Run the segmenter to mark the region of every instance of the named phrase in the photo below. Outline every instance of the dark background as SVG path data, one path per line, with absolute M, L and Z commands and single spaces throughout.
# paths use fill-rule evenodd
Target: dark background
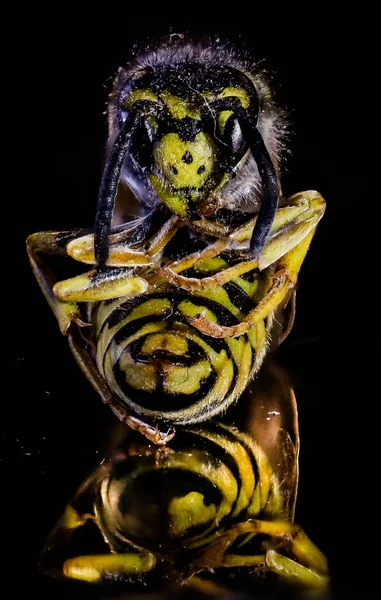
M 279 353 L 279 360 L 288 368 L 295 383 L 300 416 L 301 442 L 301 477 L 296 519 L 329 558 L 336 597 L 371 597 L 376 580 L 371 548 L 379 536 L 378 516 L 377 469 L 371 466 L 377 450 L 368 427 L 378 417 L 377 388 L 371 386 L 370 348 L 364 337 L 373 316 L 364 301 L 373 285 L 362 271 L 368 255 L 367 226 L 369 199 L 363 196 L 364 179 L 362 133 L 365 87 L 361 74 L 364 64 L 359 37 L 362 25 L 357 15 L 347 15 L 336 24 L 329 15 L 312 12 L 280 15 L 274 7 L 248 17 L 241 7 L 230 6 L 227 14 L 205 17 L 202 7 L 182 5 L 192 17 L 182 19 L 173 13 L 138 5 L 134 11 L 111 7 L 81 15 L 58 8 L 54 13 L 23 12 L 15 29 L 15 60 L 8 92 L 10 107 L 16 106 L 15 116 L 6 111 L 3 117 L 14 130 L 16 175 L 11 179 L 11 194 L 7 196 L 12 237 L 5 297 L 6 355 L 5 381 L 11 385 L 4 394 L 0 460 L 3 467 L 3 520 L 15 588 L 35 589 L 40 597 L 67 597 L 67 587 L 55 587 L 37 573 L 36 566 L 42 542 L 93 462 L 101 458 L 101 448 L 108 412 L 77 367 L 29 268 L 24 248 L 26 235 L 36 231 L 91 226 L 94 216 L 106 134 L 104 111 L 113 76 L 136 39 L 186 31 L 197 34 L 219 33 L 241 44 L 240 34 L 275 74 L 279 102 L 288 108 L 292 125 L 291 152 L 283 179 L 284 194 L 316 188 L 327 200 L 327 212 L 318 229 L 300 276 L 295 327 Z M 98 597 L 93 589 L 89 597 Z

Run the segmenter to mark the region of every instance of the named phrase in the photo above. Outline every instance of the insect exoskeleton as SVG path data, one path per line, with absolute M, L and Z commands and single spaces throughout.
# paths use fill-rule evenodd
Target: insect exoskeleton
M 238 277 L 224 285 L 191 293 L 168 285 L 148 288 L 146 293 L 129 299 L 121 298 L 95 304 L 92 308 L 91 320 L 94 324 L 97 349 L 96 360 L 98 367 L 111 389 L 126 405 L 130 411 L 153 423 L 184 424 L 201 422 L 224 410 L 242 394 L 254 372 L 258 371 L 267 347 L 268 327 L 271 331 L 271 323 L 262 319 L 246 332 L 236 337 L 214 337 L 202 332 L 191 323 L 199 313 L 211 322 L 211 328 L 215 324 L 234 328 L 247 313 L 256 306 L 268 281 L 258 272 L 249 272 L 243 277 Z M 205 274 L 205 270 L 227 268 L 235 262 L 232 256 L 221 256 L 206 263 L 200 263 L 192 274 Z
M 241 395 L 252 375 L 257 372 L 268 347 L 284 337 L 292 321 L 292 301 L 300 269 L 317 226 L 325 210 L 325 202 L 317 192 L 309 191 L 283 199 L 279 182 L 279 161 L 286 130 L 283 113 L 274 103 L 268 79 L 248 53 L 223 43 L 176 41 L 170 39 L 137 53 L 118 73 L 110 98 L 108 157 L 102 179 L 93 235 L 80 230 L 35 233 L 28 238 L 28 251 L 34 273 L 83 371 L 120 419 L 158 443 L 165 443 L 169 436 L 155 427 L 200 422 L 223 411 Z M 48 266 L 50 254 L 92 266 L 92 270 L 62 281 L 58 270 L 53 274 Z M 134 202 L 118 208 L 111 230 L 116 195 L 122 199 L 126 184 Z M 87 322 L 93 329 L 82 328 Z
M 276 105 L 269 83 L 270 79 L 248 51 L 223 41 L 182 39 L 168 39 L 146 45 L 142 51 L 138 49 L 128 64 L 120 69 L 115 80 L 108 107 L 109 140 L 107 161 L 100 190 L 95 228 L 95 253 L 98 265 L 105 265 L 109 254 L 107 239 L 110 229 L 118 182 L 125 182 L 146 212 L 163 203 L 174 214 L 191 221 L 202 219 L 219 223 L 242 221 L 259 212 L 258 222 L 249 244 L 253 256 L 258 256 L 268 237 L 280 198 L 279 161 L 287 130 L 284 112 Z

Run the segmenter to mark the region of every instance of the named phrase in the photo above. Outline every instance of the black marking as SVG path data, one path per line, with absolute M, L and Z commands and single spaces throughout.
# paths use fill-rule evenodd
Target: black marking
M 243 224 L 247 222 L 254 217 L 253 213 L 232 210 L 226 209 L 219 209 L 214 213 L 207 218 L 208 221 L 221 223 L 227 225 L 238 225 Z
M 175 175 L 179 174 L 178 173 L 178 172 L 177 168 L 173 165 L 171 165 L 170 168 L 170 172 Z
M 211 65 L 196 61 L 183 60 L 171 65 L 162 65 L 156 58 L 155 68 L 146 72 L 143 76 L 132 82 L 128 80 L 121 92 L 120 97 L 122 104 L 127 92 L 128 93 L 134 89 L 148 89 L 158 96 L 164 91 L 193 102 L 197 105 L 201 101 L 200 94 L 207 92 L 220 93 L 223 88 L 233 87 L 245 90 L 249 98 L 252 114 L 258 114 L 258 99 L 254 83 L 242 71 L 228 66 L 215 64 Z
M 205 170 L 205 165 L 202 165 L 198 168 L 197 173 L 198 174 L 202 174 Z
M 198 362 L 209 359 L 204 349 L 192 340 L 185 337 L 187 342 L 188 350 L 186 355 L 180 355 L 173 353 L 169 350 L 160 349 L 150 353 L 145 353 L 141 350 L 146 338 L 142 338 L 132 343 L 129 347 L 129 351 L 134 360 L 145 364 L 150 363 L 153 361 L 170 361 L 172 364 L 182 366 L 191 366 Z M 184 338 L 184 334 L 180 336 Z
M 208 238 L 202 237 L 193 231 L 189 229 L 190 228 L 185 226 L 181 228 L 169 242 L 166 247 L 165 253 L 167 258 L 170 260 L 177 260 L 194 252 L 202 250 L 208 245 Z
M 187 164 L 191 164 L 193 161 L 193 157 L 189 151 L 186 151 L 182 158 L 182 161 Z
M 139 296 L 128 301 L 117 308 L 104 322 L 103 327 L 107 324 L 109 327 L 113 327 L 122 319 L 126 317 L 131 309 L 143 303 L 153 299 L 167 299 L 171 302 L 172 307 L 158 314 L 149 315 L 146 317 L 142 317 L 128 323 L 119 329 L 115 336 L 116 343 L 119 343 L 131 335 L 130 331 L 135 333 L 141 325 L 151 321 L 163 320 L 168 321 L 169 328 L 171 322 L 176 321 L 189 323 L 178 309 L 178 304 L 183 301 L 188 301 L 195 305 L 200 306 L 200 313 L 203 308 L 208 308 L 218 316 L 218 323 L 223 326 L 232 326 L 238 324 L 239 320 L 226 308 L 217 302 L 201 296 L 194 297 L 188 294 L 175 293 L 173 294 L 164 292 L 145 296 Z M 210 343 L 209 340 L 214 339 L 207 336 L 206 340 Z
M 228 282 L 222 286 L 227 293 L 231 302 L 239 309 L 246 314 L 255 307 L 253 301 L 240 286 L 233 282 Z

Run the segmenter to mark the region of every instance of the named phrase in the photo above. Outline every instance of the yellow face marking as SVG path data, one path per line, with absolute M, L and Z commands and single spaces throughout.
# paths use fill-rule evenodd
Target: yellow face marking
M 184 188 L 202 188 L 214 169 L 216 148 L 212 138 L 203 132 L 199 132 L 195 137 L 194 141 L 182 141 L 177 133 L 171 133 L 164 135 L 154 150 L 154 159 L 157 167 L 160 171 L 174 188 L 180 190 Z
M 239 88 L 227 87 L 218 95 L 218 99 L 232 97 L 238 98 L 241 102 L 244 109 L 248 108 L 250 101 L 247 92 Z M 225 126 L 227 121 L 232 114 L 234 114 L 233 111 L 226 110 L 219 113 L 218 118 L 218 123 L 220 131 L 224 131 Z
M 173 213 L 181 217 L 186 217 L 187 215 L 188 207 L 186 199 L 182 197 L 178 194 L 175 194 L 168 190 L 168 189 L 157 175 L 151 174 L 147 176 L 161 200 L 171 211 Z
M 172 117 L 176 119 L 181 119 L 187 116 L 194 118 L 200 118 L 200 111 L 191 104 L 185 100 L 177 96 L 173 95 L 168 92 L 164 92 L 161 94 L 161 98 L 167 106 Z
M 226 87 L 218 96 L 218 98 L 235 97 L 236 97 L 240 100 L 243 107 L 243 108 L 247 109 L 249 106 L 250 102 L 249 97 L 246 91 L 240 88 L 230 87 Z
M 130 109 L 137 100 L 141 100 L 158 101 L 158 97 L 149 89 L 137 89 L 139 90 L 134 90 L 129 94 L 128 94 L 124 100 L 124 106 L 129 109 Z

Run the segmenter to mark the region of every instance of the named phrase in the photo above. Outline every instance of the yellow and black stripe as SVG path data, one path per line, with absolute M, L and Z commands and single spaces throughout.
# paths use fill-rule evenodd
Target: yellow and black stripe
M 125 402 L 129 410 L 149 420 L 180 424 L 201 422 L 224 410 L 242 394 L 252 375 L 259 367 L 266 349 L 267 331 L 263 321 L 245 335 L 220 339 L 203 334 L 191 324 L 191 318 L 203 312 L 211 322 L 226 326 L 236 325 L 253 308 L 263 292 L 263 280 L 259 273 L 254 271 L 223 285 L 201 291 L 185 292 L 167 284 L 158 288 L 151 286 L 147 293 L 127 300 L 123 298 L 101 302 L 94 307 L 92 318 L 95 325 L 95 336 L 97 348 L 97 365 L 112 391 Z M 201 264 L 188 275 L 201 277 L 225 268 L 229 263 L 226 258 L 217 257 L 206 264 Z
M 280 504 L 277 483 L 270 465 L 261 448 L 247 435 L 232 427 L 211 423 L 207 427 L 197 430 L 181 430 L 168 445 L 170 450 L 157 460 L 154 453 L 149 454 L 134 452 L 125 454 L 101 483 L 96 505 L 97 522 L 104 536 L 114 551 L 122 552 L 131 544 L 153 551 L 177 549 L 199 549 L 209 544 L 225 529 L 229 529 L 234 522 L 252 517 L 266 518 L 273 517 L 280 512 Z

